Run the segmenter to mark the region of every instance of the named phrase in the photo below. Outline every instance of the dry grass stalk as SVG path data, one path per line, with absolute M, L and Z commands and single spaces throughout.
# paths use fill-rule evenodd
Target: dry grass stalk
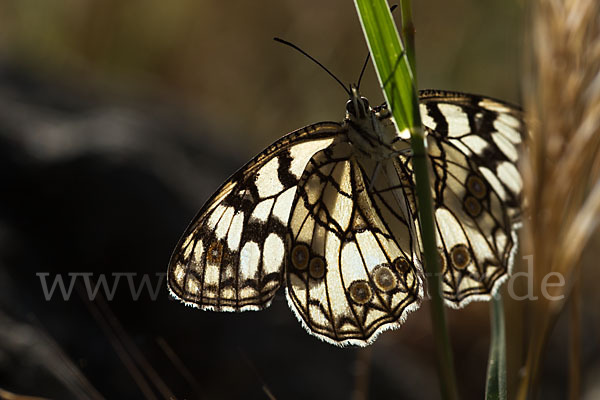
M 531 316 L 528 323 L 530 337 L 524 378 L 519 389 L 518 398 L 524 399 L 534 395 L 543 349 L 552 326 L 563 307 L 578 276 L 578 266 L 587 242 L 599 223 L 600 201 L 600 8 L 597 0 L 535 0 L 532 5 L 530 66 L 525 83 L 525 99 L 526 116 L 531 132 L 531 139 L 526 148 L 522 167 L 529 217 L 525 222 L 522 238 L 524 242 L 524 254 L 533 254 L 534 288 L 539 299 L 529 304 Z M 557 273 L 564 277 L 565 285 L 550 287 L 545 294 L 542 288 L 544 281 L 559 282 L 557 277 L 548 278 L 550 273 Z M 563 298 L 559 300 L 552 300 L 547 294 Z

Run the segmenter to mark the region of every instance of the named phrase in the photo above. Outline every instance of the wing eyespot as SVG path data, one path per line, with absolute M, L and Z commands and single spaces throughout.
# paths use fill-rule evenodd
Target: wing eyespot
M 298 244 L 292 249 L 291 256 L 291 262 L 294 267 L 299 270 L 305 270 L 309 264 L 309 260 L 310 256 L 308 247 L 304 244 Z
M 466 186 L 471 195 L 475 197 L 480 200 L 486 197 L 488 191 L 487 187 L 485 183 L 479 176 L 475 175 L 470 175 L 466 181 Z
M 398 284 L 398 279 L 389 266 L 390 265 L 386 263 L 378 266 L 373 270 L 373 280 L 376 286 L 380 291 L 387 292 L 391 291 L 397 288 Z
M 309 265 L 309 272 L 310 276 L 314 279 L 322 279 L 325 275 L 326 270 L 325 265 L 325 263 L 322 257 L 314 257 L 310 260 Z
M 464 270 L 470 263 L 472 258 L 469 249 L 463 244 L 458 244 L 453 247 L 450 253 L 450 257 L 453 267 L 459 270 Z
M 364 280 L 357 280 L 352 282 L 348 289 L 349 294 L 352 301 L 359 305 L 364 305 L 370 301 L 373 296 L 373 292 L 368 282 Z
M 403 257 L 399 257 L 394 260 L 393 264 L 395 268 L 399 273 L 404 275 L 405 274 L 411 271 L 411 266 L 409 262 L 404 258 Z
M 478 199 L 473 196 L 469 195 L 466 195 L 463 201 L 463 205 L 465 210 L 471 217 L 476 218 L 482 213 L 483 209 L 482 205 Z

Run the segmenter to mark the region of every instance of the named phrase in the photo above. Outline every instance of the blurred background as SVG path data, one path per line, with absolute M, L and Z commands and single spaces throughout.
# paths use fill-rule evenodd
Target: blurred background
M 47 398 L 155 398 L 208 399 L 267 398 L 269 392 L 277 399 L 439 398 L 427 306 L 410 316 L 401 330 L 381 335 L 374 345 L 364 350 L 336 348 L 306 334 L 289 309 L 282 292 L 267 311 L 232 315 L 198 311 L 169 300 L 163 275 L 173 248 L 190 219 L 219 184 L 255 154 L 287 132 L 321 120 L 341 121 L 347 96 L 329 76 L 300 54 L 271 40 L 275 35 L 293 42 L 315 56 L 344 82 L 355 82 L 367 51 L 352 1 L 335 0 L 326 2 L 278 0 L 213 2 L 192 0 L 65 0 L 59 1 L 3 0 L 0 9 L 0 390 Z M 518 104 L 525 14 L 521 1 L 429 0 L 414 2 L 419 87 L 485 94 Z M 462 398 L 482 398 L 489 341 L 488 304 L 473 304 L 461 311 L 448 311 Z M 546 399 L 565 397 L 564 349 L 550 355 L 541 386 Z M 360 91 L 376 105 L 383 100 L 373 70 L 369 67 Z M 114 297 L 98 294 L 94 301 L 87 301 L 85 278 L 92 287 L 105 276 Z M 46 301 L 43 282 L 49 291 L 58 275 L 72 294 L 64 300 L 57 282 L 52 298 Z M 154 301 L 146 286 L 136 301 L 128 285 L 138 288 L 144 279 L 157 291 Z M 590 340 L 592 354 L 598 354 L 598 343 Z M 598 332 L 596 324 L 585 332 Z

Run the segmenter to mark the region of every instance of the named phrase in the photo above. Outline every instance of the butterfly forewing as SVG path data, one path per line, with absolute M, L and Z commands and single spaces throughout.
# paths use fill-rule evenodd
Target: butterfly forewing
M 400 326 L 408 312 L 418 307 L 422 293 L 421 281 L 414 266 L 418 261 L 411 245 L 412 237 L 408 221 L 413 219 L 396 214 L 382 214 L 373 200 L 369 187 L 368 176 L 373 172 L 369 159 L 357 158 L 349 142 L 339 142 L 316 154 L 309 163 L 300 182 L 290 222 L 290 250 L 287 274 L 287 295 L 292 308 L 308 330 L 325 340 L 339 345 L 350 344 L 365 345 L 373 341 L 379 332 Z M 399 209 L 396 203 L 382 206 Z
M 333 123 L 321 123 L 294 132 L 277 141 L 236 173 L 218 190 L 199 212 L 182 237 L 171 259 L 168 272 L 168 282 L 171 293 L 188 304 L 202 308 L 223 311 L 236 311 L 262 309 L 268 306 L 282 281 L 285 258 L 287 252 L 285 240 L 290 210 L 298 182 L 306 164 L 313 154 L 330 145 L 336 136 L 343 132 L 341 125 Z

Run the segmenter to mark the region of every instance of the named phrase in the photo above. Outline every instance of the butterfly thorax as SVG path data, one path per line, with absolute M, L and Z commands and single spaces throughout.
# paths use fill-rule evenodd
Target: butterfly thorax
M 377 160 L 384 160 L 396 156 L 400 153 L 408 148 L 408 144 L 398 136 L 395 127 L 387 112 L 384 118 L 371 108 L 367 99 L 359 94 L 356 88 L 352 87 L 352 95 L 346 106 L 346 116 L 344 122 L 348 128 L 348 139 L 356 150 L 361 155 Z

